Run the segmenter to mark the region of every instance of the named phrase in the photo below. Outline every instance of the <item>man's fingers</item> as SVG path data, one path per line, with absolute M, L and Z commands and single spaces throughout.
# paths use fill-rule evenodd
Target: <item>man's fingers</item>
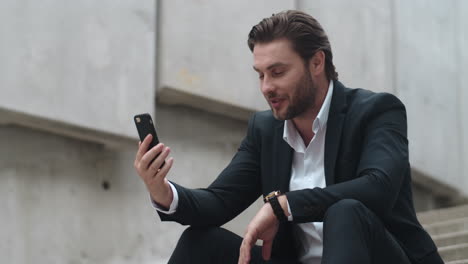
M 162 167 L 161 167 L 159 172 L 157 172 L 156 177 L 161 178 L 165 178 L 166 176 L 173 164 L 174 160 L 175 159 L 171 158 L 169 159 L 168 159 Z
M 149 169 L 150 166 L 156 158 L 156 157 L 162 153 L 165 148 L 164 144 L 160 143 L 154 147 L 146 152 L 142 157 L 140 161 L 140 166 L 145 170 Z M 159 170 L 159 167 L 155 169 L 155 172 L 158 168 Z
M 162 168 L 163 164 L 168 156 L 170 152 L 170 148 L 168 147 L 163 147 L 161 151 L 160 152 L 158 148 L 155 148 L 151 150 L 153 152 L 149 153 L 148 152 L 148 157 L 153 160 L 149 166 L 149 168 L 148 168 L 152 174 L 153 177 L 157 175 L 157 174 Z M 145 156 L 144 159 L 146 158 Z
M 242 242 L 240 250 L 240 254 L 238 263 L 241 264 L 247 264 L 250 262 L 251 256 L 251 250 L 255 242 L 253 236 L 248 232 L 247 232 Z
M 238 264 L 248 264 L 250 260 L 250 250 L 251 250 L 249 246 L 248 247 L 248 243 L 243 240 L 242 245 L 241 243 L 240 254 Z
M 269 260 L 271 256 L 272 245 L 273 241 L 263 241 L 262 250 L 262 256 L 264 260 Z
M 152 135 L 150 134 L 148 134 L 143 141 L 142 143 L 140 140 L 139 144 L 139 148 L 136 155 L 135 161 L 136 163 L 140 161 L 144 154 L 145 154 L 152 139 Z

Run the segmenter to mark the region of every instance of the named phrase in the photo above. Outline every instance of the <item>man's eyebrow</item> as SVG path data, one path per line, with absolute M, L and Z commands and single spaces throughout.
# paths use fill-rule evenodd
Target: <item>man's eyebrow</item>
M 267 67 L 267 70 L 269 70 L 273 68 L 282 66 L 286 66 L 289 65 L 281 62 L 277 62 L 277 63 L 272 64 Z M 254 65 L 253 68 L 253 69 L 258 72 L 259 72 L 259 68 L 258 70 Z

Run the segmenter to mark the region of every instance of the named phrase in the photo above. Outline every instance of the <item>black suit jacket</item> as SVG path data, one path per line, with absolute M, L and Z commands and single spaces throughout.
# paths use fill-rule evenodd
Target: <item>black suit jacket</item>
M 342 199 L 354 199 L 360 201 L 376 214 L 403 248 L 413 263 L 443 263 L 431 238 L 423 229 L 417 220 L 412 200 L 410 168 L 408 157 L 407 124 L 405 107 L 395 96 L 384 93 L 375 93 L 361 89 L 348 89 L 335 80 L 327 127 L 325 147 L 324 167 L 327 187 L 289 191 L 293 150 L 283 139 L 284 121 L 276 120 L 270 111 L 258 112 L 250 119 L 247 134 L 231 162 L 207 189 L 190 189 L 174 184 L 179 194 L 179 203 L 176 213 L 170 215 L 160 214 L 162 221 L 176 221 L 182 224 L 198 227 L 222 225 L 232 219 L 248 207 L 261 195 L 265 195 L 275 190 L 280 190 L 287 195 L 294 221 L 281 224 L 273 246 L 273 255 L 280 258 L 296 256 L 291 227 L 297 223 L 322 221 L 327 208 Z

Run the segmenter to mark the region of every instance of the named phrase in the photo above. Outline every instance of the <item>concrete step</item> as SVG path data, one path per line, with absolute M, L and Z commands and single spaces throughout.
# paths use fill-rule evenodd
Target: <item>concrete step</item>
M 448 233 L 439 235 L 433 236 L 432 237 L 435 243 L 439 248 L 442 247 L 453 245 L 468 243 L 468 230 L 464 231 L 460 231 L 452 233 Z
M 424 225 L 423 226 L 428 233 L 432 236 L 441 235 L 441 234 L 452 233 L 460 231 L 468 230 L 468 216 L 463 218 L 452 219 L 450 220 Z
M 460 206 L 443 209 L 425 212 L 419 213 L 418 216 L 419 221 L 424 225 L 427 225 L 432 224 L 438 222 L 442 222 L 455 219 L 463 218 L 467 218 L 468 216 L 468 205 L 464 205 Z
M 457 260 L 444 263 L 446 264 L 468 264 L 468 259 L 463 259 L 465 260 Z
M 439 252 L 442 258 L 445 262 L 468 259 L 468 243 L 464 243 L 464 244 L 453 245 L 444 247 L 439 247 Z

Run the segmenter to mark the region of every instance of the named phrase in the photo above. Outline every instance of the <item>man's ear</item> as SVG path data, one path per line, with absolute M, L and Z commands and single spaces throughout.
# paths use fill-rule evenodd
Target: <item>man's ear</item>
M 309 60 L 309 69 L 312 75 L 317 76 L 323 73 L 324 73 L 325 65 L 325 54 L 322 50 L 318 50 Z

